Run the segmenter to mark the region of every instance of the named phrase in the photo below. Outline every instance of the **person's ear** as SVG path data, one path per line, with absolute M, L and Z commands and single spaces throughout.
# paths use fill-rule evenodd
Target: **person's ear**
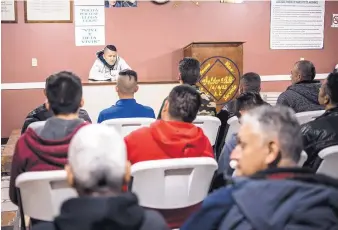
M 118 94 L 119 91 L 118 86 L 116 86 L 115 89 L 115 90 Z
M 168 98 L 164 103 L 164 105 L 161 112 L 161 116 L 162 120 L 166 120 L 167 118 L 168 113 L 169 109 L 169 103 Z
M 82 108 L 84 105 L 84 98 L 81 98 L 80 104 L 80 108 Z
M 266 165 L 270 165 L 275 162 L 277 163 L 279 163 L 275 161 L 280 157 L 280 149 L 278 144 L 276 140 L 274 140 L 270 142 L 268 148 L 269 146 L 269 151 L 265 159 L 265 163 Z
M 46 101 L 45 104 L 45 106 L 48 112 L 50 109 L 50 105 L 48 101 Z
M 327 95 L 325 95 L 324 98 L 324 105 L 328 105 L 330 102 L 330 97 Z
M 67 180 L 68 184 L 72 187 L 74 187 L 74 175 L 71 169 L 70 165 L 66 164 L 68 165 L 65 165 L 65 169 L 67 176 Z
M 46 89 L 44 89 L 43 92 L 45 96 L 46 97 L 47 97 L 46 93 Z
M 136 85 L 134 93 L 135 92 L 136 93 L 139 89 L 139 87 L 140 86 Z
M 128 160 L 126 163 L 126 167 L 125 174 L 123 180 L 123 185 L 128 185 L 130 181 L 131 177 L 131 164 Z

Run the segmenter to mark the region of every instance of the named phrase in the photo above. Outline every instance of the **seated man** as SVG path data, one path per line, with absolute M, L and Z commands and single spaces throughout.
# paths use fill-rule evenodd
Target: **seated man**
M 47 109 L 46 107 L 46 103 L 43 103 L 43 104 L 39 106 L 29 113 L 26 118 L 23 126 L 21 130 L 21 134 L 23 134 L 25 132 L 29 125 L 35 122 L 40 121 L 45 121 L 49 118 L 53 116 L 53 112 L 52 111 Z M 86 110 L 82 109 L 80 109 L 79 112 L 79 118 L 81 118 L 91 123 L 92 122 Z M 46 85 L 44 90 L 44 94 L 46 97 L 46 88 L 48 84 L 48 82 L 56 75 L 50 75 L 46 80 Z
M 251 92 L 245 92 L 240 95 L 235 101 L 234 108 L 234 112 L 237 116 L 240 119 L 242 115 L 243 115 L 249 110 L 262 105 L 265 105 L 266 103 L 261 97 L 259 93 Z M 230 160 L 230 155 L 232 151 L 233 151 L 237 144 L 237 133 L 235 133 L 228 142 L 225 143 L 219 159 L 218 160 L 218 174 L 224 174 L 224 176 L 228 176 L 232 175 L 233 171 L 233 169 L 229 166 Z
M 208 139 L 204 134 L 202 129 L 192 124 L 193 120 L 195 119 L 199 108 L 201 104 L 201 98 L 198 91 L 196 91 L 193 87 L 186 85 L 181 85 L 175 87 L 171 92 L 162 110 L 162 120 L 158 120 L 150 125 L 150 127 L 141 128 L 133 132 L 129 135 L 125 137 L 129 161 L 133 164 L 141 161 L 176 158 L 197 157 L 213 157 L 213 150 Z
M 201 100 L 201 105 L 198 111 L 198 115 L 205 115 L 216 116 L 216 104 L 213 98 L 209 96 L 205 93 L 200 90 L 196 84 L 200 78 L 200 65 L 199 61 L 193 58 L 189 58 L 187 57 L 183 59 L 182 59 L 179 64 L 179 79 L 181 84 L 185 84 L 189 85 L 193 87 L 197 90 L 201 97 L 202 101 Z M 163 108 L 167 99 L 168 98 L 165 98 L 160 109 L 157 119 L 161 119 L 162 111 Z
M 69 155 L 68 164 L 65 168 L 67 173 L 68 183 L 75 188 L 79 196 L 66 201 L 62 205 L 60 213 L 51 223 L 43 223 L 35 226 L 32 230 L 68 230 L 72 229 L 83 230 L 123 229 L 136 230 L 169 230 L 169 228 L 160 214 L 154 211 L 146 210 L 139 206 L 138 200 L 135 194 L 122 192 L 122 188 L 129 183 L 130 177 L 130 165 L 127 159 L 127 154 L 125 144 L 122 137 L 114 130 L 102 125 L 95 124 L 84 127 L 75 135 L 69 147 Z
M 106 120 L 118 118 L 133 118 L 140 117 L 151 118 L 155 118 L 155 115 L 153 109 L 147 106 L 142 105 L 137 103 L 134 98 L 134 94 L 138 91 L 137 78 L 137 73 L 132 70 L 124 70 L 119 72 L 119 76 L 117 80 L 116 91 L 118 95 L 119 99 L 116 104 L 100 112 L 98 119 L 98 124 Z
M 319 92 L 319 96 L 318 100 L 320 104 L 325 106 L 326 112 L 322 115 L 318 117 L 313 121 L 302 125 L 302 130 L 304 146 L 304 151 L 308 154 L 308 158 L 304 165 L 305 166 L 317 170 L 322 160 L 318 157 L 318 153 L 323 149 L 334 145 L 338 145 L 338 73 L 331 73 L 324 82 Z
M 113 45 L 108 45 L 103 49 L 105 50 L 98 51 L 96 54 L 97 58 L 94 63 L 90 71 L 89 76 L 89 80 L 96 81 L 116 81 L 117 78 L 120 71 L 123 70 L 127 69 L 131 69 L 130 67 L 123 58 L 118 56 L 116 47 Z
M 297 164 L 300 158 L 303 147 L 300 126 L 292 110 L 285 107 L 260 106 L 249 111 L 241 118 L 241 127 L 238 134 L 239 143 L 231 157 L 238 162 L 236 170 L 236 175 L 244 177 L 234 178 L 231 184 L 216 191 L 207 197 L 204 201 L 201 209 L 186 222 L 179 230 L 210 230 L 216 229 L 220 230 L 237 229 L 272 229 L 276 230 L 289 229 L 335 229 L 338 225 L 338 181 L 323 175 L 316 175 L 311 170 L 298 168 Z
M 277 104 L 287 106 L 293 109 L 296 113 L 309 111 L 322 110 L 325 108 L 318 103 L 318 97 L 319 89 L 321 85 L 319 81 L 315 81 L 314 79 L 316 75 L 316 70 L 313 64 L 309 61 L 304 60 L 296 62 L 291 72 L 291 79 L 292 85 L 287 88 L 287 90 L 280 95 L 277 100 Z
M 249 73 L 245 73 L 240 79 L 238 94 L 240 95 L 247 92 L 253 92 L 259 94 L 261 90 L 261 77 L 257 73 L 251 72 L 247 72 Z M 229 115 L 229 118 L 236 115 L 235 102 L 236 104 L 236 98 L 226 104 L 222 109 L 228 111 Z
M 63 169 L 67 161 L 68 150 L 68 146 L 74 134 L 82 127 L 88 123 L 78 117 L 79 108 L 84 104 L 82 96 L 82 86 L 80 78 L 72 73 L 63 71 L 51 76 L 46 85 L 46 91 L 47 99 L 46 108 L 51 110 L 54 116 L 44 121 L 36 122 L 30 125 L 26 131 L 19 139 L 15 147 L 12 164 L 9 191 L 10 199 L 14 204 L 18 204 L 18 200 L 15 185 L 15 180 L 21 173 L 31 171 L 37 171 L 56 170 Z

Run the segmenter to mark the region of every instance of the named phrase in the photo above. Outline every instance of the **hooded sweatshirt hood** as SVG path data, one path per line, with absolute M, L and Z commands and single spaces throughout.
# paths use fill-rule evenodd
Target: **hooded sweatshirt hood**
M 87 124 L 83 119 L 66 120 L 55 117 L 51 117 L 46 121 L 36 122 L 31 124 L 24 135 L 24 141 L 34 154 L 35 154 L 42 160 L 49 164 L 58 166 L 62 167 L 67 163 L 68 147 L 71 139 L 78 129 Z
M 107 229 L 126 230 L 138 230 L 141 228 L 145 214 L 144 209 L 138 205 L 137 197 L 131 193 L 126 193 L 119 196 L 113 197 L 84 197 L 74 198 L 67 201 L 62 205 L 60 215 L 56 218 L 54 222 L 56 229 L 63 230 L 103 230 Z
M 154 140 L 160 147 L 166 153 L 172 158 L 192 157 L 196 157 L 205 155 L 203 151 L 209 150 L 208 145 L 210 146 L 209 140 L 207 138 L 204 134 L 202 128 L 198 127 L 191 123 L 174 121 L 168 121 L 158 120 L 150 125 L 151 134 Z
M 247 181 L 238 181 L 238 187 L 235 183 L 232 195 L 236 204 L 236 209 L 232 210 L 231 214 L 226 217 L 228 223 L 235 223 L 239 216 L 244 216 L 248 223 L 255 229 L 274 229 L 278 230 L 285 229 L 313 230 L 318 229 L 336 229 L 338 225 L 338 181 L 323 175 L 318 175 L 310 173 L 306 173 L 292 179 L 285 179 L 285 174 L 281 173 L 273 180 L 255 179 Z M 242 187 L 241 183 L 246 183 Z M 260 195 L 264 192 L 264 196 Z
M 112 65 L 108 64 L 104 58 L 103 56 L 104 52 L 104 50 L 101 50 L 97 52 L 96 55 L 97 57 L 104 65 L 105 66 L 112 70 L 118 63 L 119 58 L 117 55 L 116 62 Z
M 321 86 L 321 83 L 318 81 L 303 81 L 292 85 L 288 87 L 288 90 L 290 90 L 297 93 L 304 98 L 309 101 L 315 104 L 319 105 L 318 98 L 319 90 Z

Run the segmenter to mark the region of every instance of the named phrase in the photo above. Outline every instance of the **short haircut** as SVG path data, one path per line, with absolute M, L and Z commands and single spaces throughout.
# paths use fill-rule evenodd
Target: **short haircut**
M 251 92 L 245 92 L 238 96 L 238 97 L 235 101 L 235 113 L 239 119 L 241 116 L 240 111 L 247 111 L 256 107 L 266 104 L 262 98 L 261 97 L 259 93 Z
M 261 89 L 261 77 L 257 73 L 251 72 L 247 72 L 249 73 L 245 73 L 241 78 L 241 81 L 240 81 L 243 86 L 244 90 L 244 92 L 246 92 L 250 91 L 259 93 Z
M 201 105 L 201 97 L 199 93 L 196 89 L 191 86 L 187 85 L 181 85 L 174 87 L 170 93 L 168 98 L 169 106 L 169 113 L 172 118 L 186 122 L 187 122 L 191 123 L 196 117 L 198 112 Z
M 314 79 L 316 75 L 316 71 L 315 67 L 312 62 L 306 60 L 302 60 L 295 63 L 300 74 L 302 80 L 314 80 Z
M 64 115 L 75 113 L 79 110 L 82 98 L 82 87 L 81 80 L 78 76 L 71 72 L 63 71 L 52 75 L 48 78 L 46 86 L 46 93 L 49 104 L 52 111 L 55 115 L 63 114 Z
M 327 78 L 326 84 L 324 86 L 324 91 L 329 97 L 332 104 L 338 105 L 338 72 L 334 73 L 330 73 Z
M 91 124 L 82 128 L 75 134 L 70 143 L 68 155 L 68 161 L 74 176 L 75 183 L 75 187 L 83 192 L 87 193 L 98 192 L 105 189 L 116 189 L 121 190 L 123 183 L 123 179 L 126 172 L 127 153 L 125 143 L 123 137 L 115 130 L 104 125 L 96 124 Z
M 199 79 L 200 77 L 200 65 L 199 61 L 193 58 L 189 57 L 186 57 L 180 61 L 179 64 L 179 70 L 181 77 L 182 82 L 185 84 L 191 85 L 195 85 Z
M 302 137 L 300 125 L 295 115 L 294 111 L 290 108 L 283 106 L 269 106 L 263 105 L 248 111 L 241 119 L 242 125 L 247 124 L 254 125 L 253 129 L 259 134 L 262 135 L 262 141 L 268 142 L 272 140 L 273 138 L 277 138 L 280 145 L 281 158 L 286 158 L 292 160 L 295 164 L 299 161 L 303 147 Z
M 107 49 L 111 51 L 115 51 L 116 53 L 117 50 L 115 46 L 113 45 L 108 45 L 105 47 L 105 51 Z
M 137 85 L 137 81 L 138 79 L 137 74 L 136 72 L 132 70 L 127 69 L 119 72 L 119 75 L 117 79 L 117 86 L 120 92 L 126 94 L 131 94 L 135 92 L 135 88 Z

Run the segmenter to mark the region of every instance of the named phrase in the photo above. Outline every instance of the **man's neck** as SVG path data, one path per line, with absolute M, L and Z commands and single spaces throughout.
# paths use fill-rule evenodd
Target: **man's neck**
M 65 120 L 71 120 L 78 119 L 79 117 L 77 113 L 72 113 L 74 114 L 69 114 L 65 115 L 63 114 L 55 115 L 55 117 Z
M 329 110 L 337 107 L 338 106 L 333 104 L 329 104 L 325 106 L 325 110 Z
M 134 99 L 134 95 L 119 95 L 119 99 Z

